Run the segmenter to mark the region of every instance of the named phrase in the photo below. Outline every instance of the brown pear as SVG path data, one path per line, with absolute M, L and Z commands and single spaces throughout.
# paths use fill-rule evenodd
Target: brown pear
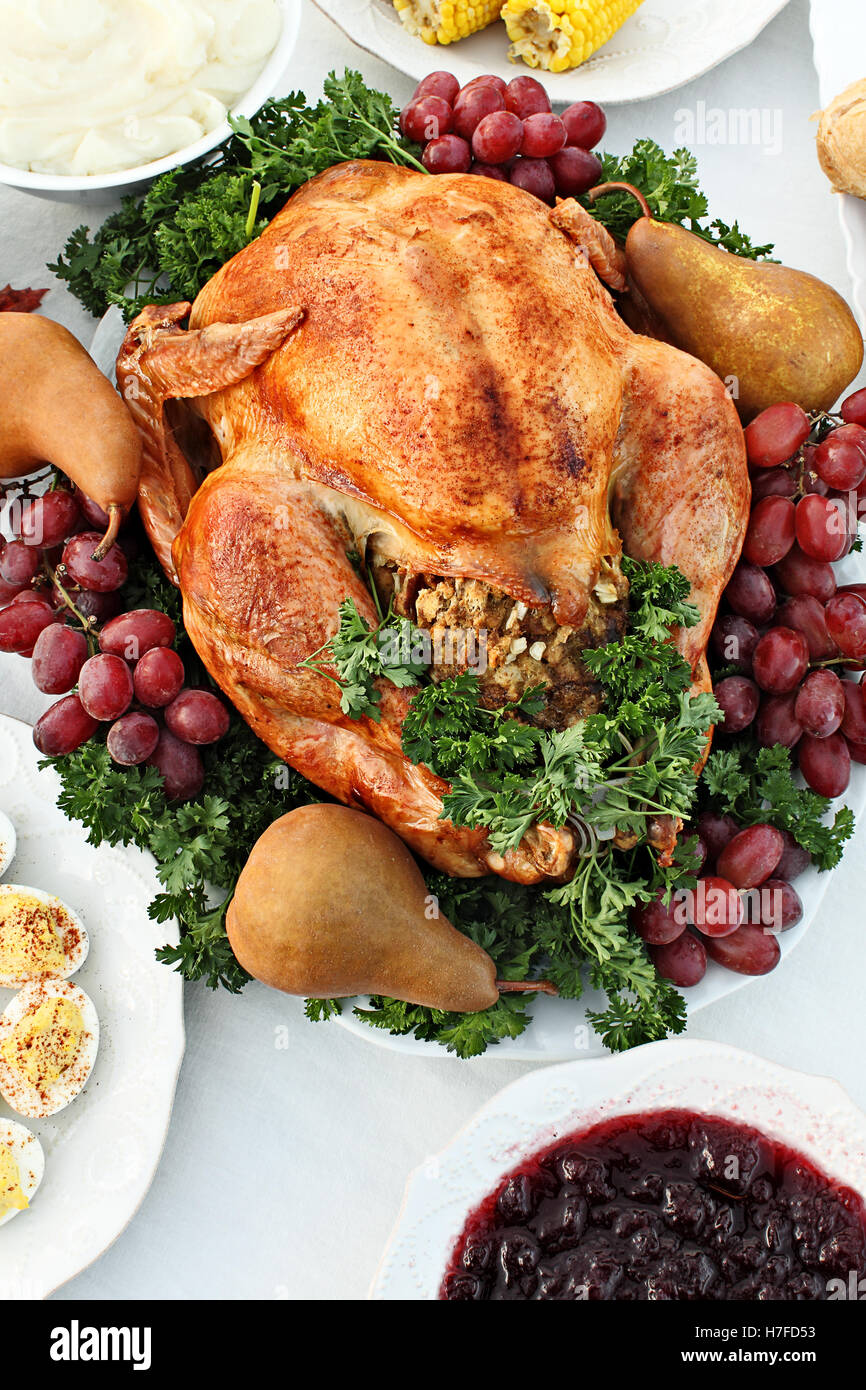
M 123 516 L 136 501 L 143 444 L 126 405 L 77 339 L 61 325 L 41 315 L 1 312 L 0 317 L 0 478 L 19 477 L 51 463 L 61 470 L 110 516 L 110 527 L 97 552 L 104 554 L 113 542 Z
M 257 841 L 241 874 L 227 916 L 228 937 L 238 961 L 252 976 L 285 993 L 316 997 L 340 997 L 377 993 L 448 1012 L 476 1012 L 490 1007 L 499 998 L 493 962 L 484 950 L 458 931 L 441 915 L 409 850 L 394 833 L 368 814 L 336 804 L 302 806 L 274 822 Z
M 770 404 L 792 400 L 807 410 L 828 410 L 858 373 L 863 360 L 863 338 L 853 314 L 837 292 L 812 275 L 774 263 L 752 261 L 719 249 L 682 227 L 643 216 L 630 228 L 625 247 L 629 276 L 658 327 L 654 333 L 709 365 L 730 387 L 742 419 L 749 420 Z

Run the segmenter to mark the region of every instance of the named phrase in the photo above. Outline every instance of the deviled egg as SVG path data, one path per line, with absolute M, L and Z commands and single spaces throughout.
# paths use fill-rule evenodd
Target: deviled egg
M 50 979 L 66 979 L 81 967 L 88 953 L 88 936 L 81 918 L 58 898 L 39 889 L 13 884 L 0 884 L 0 987 L 17 988 L 29 982 Z
M 38 1139 L 19 1122 L 0 1117 L 0 1226 L 11 1220 L 21 1211 L 27 1209 L 42 1179 L 44 1171 L 44 1154 Z
M 17 839 L 15 828 L 12 822 L 4 812 L 0 811 L 0 878 L 4 875 L 10 866 L 16 853 Z
M 86 1083 L 94 1064 L 98 1049 L 99 1023 L 93 1003 L 83 990 L 63 980 L 44 980 L 26 984 L 7 1006 L 0 1018 L 0 1093 L 16 1113 L 33 1117 L 43 1117 L 56 1113 L 74 1100 Z

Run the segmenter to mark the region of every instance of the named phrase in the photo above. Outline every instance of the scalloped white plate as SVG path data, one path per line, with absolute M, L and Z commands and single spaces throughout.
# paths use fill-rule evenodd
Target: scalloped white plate
M 728 0 L 724 5 L 712 0 L 646 0 L 617 33 L 583 66 L 563 74 L 537 73 L 555 103 L 589 99 L 608 104 L 647 99 L 674 90 L 709 70 L 753 41 L 771 19 L 784 8 L 788 0 Z M 508 61 L 509 39 L 502 21 L 456 44 L 432 47 L 406 32 L 389 0 L 313 0 L 357 45 L 418 81 L 433 69 L 446 68 L 463 83 L 483 73 L 497 73 L 507 79 L 534 70 Z
M 42 1298 L 89 1265 L 119 1236 L 141 1204 L 159 1163 L 169 1122 L 178 1072 L 184 1049 L 182 978 L 154 959 L 154 948 L 178 939 L 174 923 L 157 925 L 148 918 L 147 906 L 159 888 L 152 857 L 133 847 L 95 848 L 87 844 L 85 828 L 56 809 L 59 780 L 52 769 L 39 770 L 30 725 L 0 715 L 0 807 L 16 827 L 15 879 L 58 895 L 82 916 L 91 940 L 88 959 L 72 980 L 93 999 L 101 1026 L 99 1055 L 85 1090 L 68 1108 L 45 1120 L 22 1120 L 40 1138 L 46 1157 L 45 1178 L 30 1208 L 0 1230 L 0 1300 Z M 0 990 L 0 1009 L 14 997 L 14 990 Z M 0 1116 L 18 1118 L 1 1100 Z
M 651 1044 L 614 1057 L 541 1069 L 531 1073 L 496 1094 L 440 1153 L 430 1158 L 408 1178 L 402 1209 L 370 1291 L 370 1298 L 385 1300 L 435 1300 L 455 1242 L 469 1213 L 494 1189 L 501 1178 L 526 1157 L 569 1133 L 622 1113 L 677 1108 L 725 1117 L 751 1126 L 803 1153 L 828 1175 L 866 1196 L 866 1117 L 836 1081 L 783 1068 L 742 1050 L 713 1043 L 684 1040 Z

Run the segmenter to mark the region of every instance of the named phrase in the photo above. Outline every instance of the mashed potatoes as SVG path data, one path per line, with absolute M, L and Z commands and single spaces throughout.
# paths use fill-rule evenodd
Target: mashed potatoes
M 254 82 L 279 38 L 281 18 L 276 0 L 27 0 L 0 0 L 0 162 L 36 172 L 85 175 L 130 169 L 171 154 L 218 127 L 228 109 Z

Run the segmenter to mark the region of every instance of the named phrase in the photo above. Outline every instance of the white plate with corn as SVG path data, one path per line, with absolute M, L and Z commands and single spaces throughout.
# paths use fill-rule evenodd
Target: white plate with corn
M 404 0 L 314 0 L 356 44 L 410 76 L 419 80 L 434 68 L 447 68 L 463 83 L 483 73 L 497 73 L 508 80 L 520 71 L 537 70 L 555 103 L 589 99 L 605 104 L 646 99 L 682 86 L 749 44 L 772 18 L 784 8 L 788 0 L 694 0 L 558 0 Z

